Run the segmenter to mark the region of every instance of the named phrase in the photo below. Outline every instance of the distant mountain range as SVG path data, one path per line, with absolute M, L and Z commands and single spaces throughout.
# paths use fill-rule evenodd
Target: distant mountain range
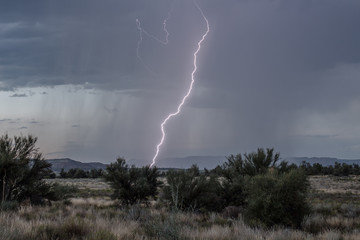
M 53 165 L 51 167 L 54 172 L 58 173 L 62 170 L 60 169 L 64 169 L 64 171 L 68 171 L 70 169 L 74 168 L 78 168 L 82 169 L 86 171 L 93 169 L 105 169 L 107 165 L 99 162 L 95 162 L 85 163 L 78 161 L 73 160 L 68 158 L 63 158 L 65 159 L 51 159 L 45 160 Z
M 157 160 L 156 165 L 159 168 L 178 168 L 183 169 L 190 168 L 194 163 L 201 169 L 207 168 L 208 169 L 214 169 L 217 165 L 221 165 L 227 161 L 226 156 L 188 156 L 190 157 L 178 158 L 165 158 Z M 78 168 L 82 169 L 86 171 L 93 169 L 105 169 L 107 166 L 107 164 L 96 162 L 85 163 L 67 158 L 62 159 L 48 159 L 47 161 L 52 164 L 52 170 L 58 174 L 62 168 L 66 171 L 72 168 Z M 306 157 L 296 157 L 290 158 L 281 159 L 289 162 L 298 165 L 302 163 L 303 161 L 308 162 L 311 164 L 318 163 L 322 164 L 324 166 L 334 165 L 336 161 L 337 163 L 355 164 L 360 164 L 360 159 L 354 160 L 341 159 L 325 157 L 314 157 L 310 158 Z M 138 167 L 144 166 L 150 164 L 150 162 L 145 160 L 140 160 L 132 159 L 126 162 L 130 165 L 134 165 Z
M 324 166 L 327 166 L 334 165 L 336 161 L 337 162 L 341 164 L 344 163 L 351 165 L 354 164 L 359 164 L 360 166 L 360 159 L 351 160 L 345 159 L 341 159 L 326 157 L 310 157 L 312 158 L 304 157 L 296 157 L 292 158 L 287 158 L 283 160 L 290 162 L 288 163 L 294 163 L 298 165 L 302 163 L 303 161 L 307 162 L 311 164 L 318 163 Z
M 195 164 L 201 169 L 207 168 L 208 169 L 212 169 L 216 167 L 217 165 L 221 165 L 228 160 L 226 158 L 225 156 L 189 156 L 187 157 L 170 158 L 166 158 L 158 159 L 156 162 L 156 166 L 159 168 L 182 168 L 184 169 L 189 168 L 194 164 Z M 127 162 L 131 165 L 133 164 L 136 166 L 141 166 L 148 165 L 152 162 L 148 160 L 131 159 Z

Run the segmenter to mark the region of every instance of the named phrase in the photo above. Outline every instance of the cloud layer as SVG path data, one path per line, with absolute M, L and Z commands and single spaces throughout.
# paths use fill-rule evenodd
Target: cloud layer
M 1 98 L 5 105 L 1 106 L 0 125 L 4 131 L 28 131 L 47 139 L 45 131 L 62 136 L 52 144 L 62 147 L 46 147 L 48 152 L 56 152 L 85 160 L 93 156 L 109 161 L 117 155 L 140 158 L 151 157 L 160 134 L 159 124 L 169 111 L 173 111 L 182 95 L 187 89 L 192 68 L 192 54 L 205 28 L 203 21 L 192 1 L 136 0 L 114 1 L 109 0 L 51 1 L 8 1 L 0 8 L 0 82 Z M 360 21 L 360 2 L 355 0 L 292 0 L 254 1 L 242 0 L 214 1 L 198 1 L 210 21 L 211 31 L 199 55 L 199 67 L 193 92 L 186 105 L 183 114 L 169 123 L 167 141 L 162 152 L 163 156 L 218 155 L 254 150 L 257 146 L 275 147 L 287 156 L 331 156 L 345 158 L 358 158 L 360 151 L 358 147 L 359 136 L 360 70 L 360 33 L 357 26 Z M 139 51 L 144 62 L 151 69 L 151 73 L 136 56 L 139 34 L 135 20 L 140 19 L 142 28 L 160 38 L 165 37 L 162 24 L 173 4 L 174 8 L 168 21 L 169 44 L 165 46 L 144 35 Z M 37 128 L 30 125 L 31 119 L 45 124 Z M 12 127 L 8 119 L 19 119 L 18 126 Z

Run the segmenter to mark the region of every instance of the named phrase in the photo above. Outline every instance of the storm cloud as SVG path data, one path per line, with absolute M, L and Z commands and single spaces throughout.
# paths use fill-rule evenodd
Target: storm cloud
M 3 2 L 0 11 L 0 96 L 2 102 L 0 119 L 20 119 L 15 127 L 4 121 L 0 121 L 2 131 L 17 134 L 20 129 L 38 135 L 44 152 L 85 160 L 113 161 L 117 155 L 132 158 L 151 158 L 160 135 L 160 124 L 166 114 L 174 110 L 189 84 L 193 55 L 197 42 L 205 31 L 205 24 L 192 0 L 118 1 L 109 0 L 49 1 L 45 0 Z M 160 157 L 177 157 L 193 155 L 222 155 L 253 150 L 259 147 L 274 147 L 285 156 L 326 156 L 346 158 L 359 158 L 360 111 L 360 33 L 357 28 L 360 21 L 360 2 L 355 0 L 265 0 L 254 1 L 244 0 L 198 0 L 209 21 L 211 30 L 199 54 L 198 67 L 194 89 L 183 110 L 182 114 L 167 125 L 168 136 Z M 169 33 L 169 44 L 163 45 L 144 35 L 139 53 L 151 72 L 139 60 L 135 54 L 140 35 L 135 20 L 140 19 L 142 28 L 161 39 L 165 38 L 163 23 L 173 5 L 173 10 L 167 22 Z M 42 126 L 31 126 L 30 121 L 42 122 Z

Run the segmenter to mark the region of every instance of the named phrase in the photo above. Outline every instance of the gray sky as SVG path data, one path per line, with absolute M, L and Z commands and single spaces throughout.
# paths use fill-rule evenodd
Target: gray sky
M 32 134 L 39 137 L 39 147 L 47 158 L 69 157 L 77 160 L 111 162 L 118 156 L 151 160 L 161 136 L 160 124 L 167 114 L 174 111 L 189 86 L 194 51 L 207 26 L 191 0 L 80 0 L 76 1 L 68 0 L 1 1 L 0 13 L 0 134 L 20 135 Z M 326 156 L 342 158 L 360 158 L 360 30 L 360 1 L 354 0 L 197 0 L 210 22 L 210 33 L 204 42 L 198 56 L 198 67 L 194 88 L 180 115 L 168 122 L 166 140 L 160 152 L 159 158 L 195 155 L 225 155 L 254 151 L 258 147 L 273 147 L 285 157 L 296 156 Z M 147 32 L 164 41 L 163 22 L 172 6 L 171 16 L 166 23 L 170 34 L 168 45 L 163 45 L 145 35 L 139 49 L 143 62 L 136 57 L 136 50 L 139 39 L 136 18 Z

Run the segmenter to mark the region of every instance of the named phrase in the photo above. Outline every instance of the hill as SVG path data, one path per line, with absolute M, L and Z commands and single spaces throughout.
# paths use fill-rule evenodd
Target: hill
M 312 158 L 306 157 L 296 157 L 292 158 L 287 158 L 283 160 L 290 162 L 288 163 L 295 163 L 296 165 L 300 165 L 303 161 L 307 162 L 311 164 L 318 163 L 324 166 L 328 166 L 336 164 L 334 163 L 336 162 L 341 163 L 339 164 L 345 163 L 349 165 L 355 164 L 359 164 L 360 166 L 360 159 L 351 160 L 347 159 L 342 159 L 326 157 L 310 157 Z
M 156 166 L 159 168 L 180 168 L 184 169 L 189 168 L 194 164 L 195 164 L 201 169 L 207 168 L 208 169 L 212 169 L 216 167 L 217 165 L 221 165 L 228 160 L 226 158 L 225 156 L 188 156 L 188 157 L 166 158 L 161 158 L 156 161 Z M 141 166 L 148 165 L 152 162 L 150 160 L 138 159 L 131 159 L 127 162 L 131 165 L 133 164 L 136 166 Z
M 107 165 L 99 162 L 95 162 L 85 163 L 78 161 L 73 160 L 68 158 L 63 158 L 65 159 L 51 159 L 45 160 L 53 165 L 51 167 L 54 172 L 58 173 L 60 172 L 62 168 L 66 171 L 73 168 L 78 168 L 82 169 L 86 171 L 93 169 L 105 169 Z
M 224 156 L 187 156 L 189 157 L 167 158 L 157 159 L 156 166 L 161 169 L 169 169 L 174 168 L 183 169 L 190 168 L 194 163 L 201 169 L 207 168 L 208 169 L 214 169 L 217 165 L 221 165 L 228 160 Z M 52 164 L 52 170 L 57 173 L 59 173 L 63 167 L 65 171 L 67 171 L 72 168 L 78 168 L 82 169 L 86 171 L 93 169 L 105 169 L 107 166 L 107 164 L 96 162 L 85 163 L 67 158 L 62 159 L 48 159 L 47 161 Z M 355 160 L 341 159 L 325 157 L 294 157 L 292 158 L 283 158 L 283 160 L 299 165 L 304 161 L 310 163 L 310 164 L 319 163 L 324 166 L 328 166 L 333 165 L 337 162 L 341 164 L 344 163 L 351 165 L 354 164 L 360 164 L 360 159 Z M 126 162 L 130 165 L 134 165 L 140 167 L 151 164 L 150 160 L 136 159 L 131 159 Z

